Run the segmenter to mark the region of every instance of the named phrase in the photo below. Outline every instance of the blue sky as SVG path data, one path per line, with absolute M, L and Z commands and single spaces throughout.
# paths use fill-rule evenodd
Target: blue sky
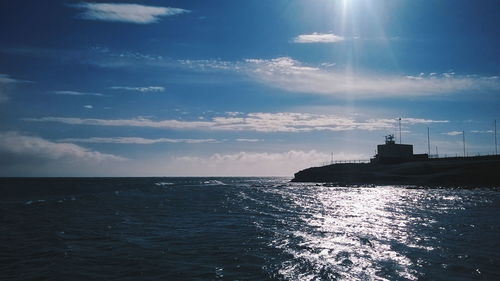
M 369 159 L 385 134 L 394 133 L 398 117 L 402 118 L 402 142 L 414 144 L 416 153 L 427 153 L 427 127 L 430 127 L 432 153 L 454 155 L 463 153 L 461 133 L 465 131 L 467 154 L 494 153 L 493 120 L 499 119 L 500 97 L 500 25 L 498 1 L 371 1 L 367 0 L 263 1 L 120 1 L 90 2 L 69 1 L 1 1 L 0 9 L 0 176 L 188 176 L 291 175 L 298 170 L 333 159 Z

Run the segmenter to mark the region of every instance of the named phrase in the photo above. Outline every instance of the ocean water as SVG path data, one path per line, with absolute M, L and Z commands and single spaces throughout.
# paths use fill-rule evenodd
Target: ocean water
M 455 189 L 430 189 L 394 186 L 349 187 L 294 183 L 285 178 L 108 178 L 74 179 L 0 179 L 0 280 L 500 280 L 500 188 Z

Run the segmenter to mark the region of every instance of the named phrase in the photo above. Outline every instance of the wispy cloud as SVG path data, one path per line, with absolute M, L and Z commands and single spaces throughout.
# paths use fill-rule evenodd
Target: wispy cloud
M 0 152 L 14 157 L 21 156 L 32 158 L 53 160 L 68 159 L 76 159 L 94 161 L 104 161 L 111 160 L 116 161 L 121 160 L 125 160 L 125 158 L 110 154 L 106 154 L 84 148 L 75 144 L 67 143 L 57 143 L 39 137 L 26 135 L 16 132 L 2 132 L 0 135 Z
M 461 131 L 452 131 L 443 133 L 441 134 L 446 135 L 453 136 L 461 135 L 464 133 Z
M 296 43 L 332 43 L 339 42 L 344 40 L 344 37 L 336 35 L 332 33 L 317 33 L 315 32 L 311 34 L 305 34 L 299 35 L 292 40 Z
M 77 16 L 82 19 L 100 21 L 123 22 L 141 24 L 146 24 L 158 22 L 161 17 L 171 16 L 190 12 L 191 11 L 179 8 L 153 6 L 149 6 L 137 4 L 115 3 L 103 3 L 82 2 L 75 4 L 68 4 L 69 7 L 76 8 L 83 11 Z
M 3 84 L 19 83 L 24 82 L 29 82 L 27 81 L 11 78 L 9 75 L 4 74 L 0 74 L 0 83 Z
M 0 74 L 0 103 L 8 101 L 10 99 L 8 95 L 9 88 L 14 84 L 18 83 L 22 83 L 31 82 L 29 81 L 15 79 L 5 74 Z
M 164 120 L 158 121 L 140 117 L 132 119 L 93 119 L 57 117 L 43 117 L 41 118 L 25 118 L 26 121 L 41 122 L 54 122 L 75 125 L 84 125 L 107 126 L 118 126 L 141 127 L 163 128 L 178 129 L 184 129 L 207 128 L 211 126 L 213 122 L 197 121 Z
M 296 150 L 281 152 L 247 152 L 243 151 L 235 153 L 217 153 L 207 157 L 194 157 L 190 156 L 176 157 L 170 161 L 175 164 L 168 170 L 183 175 L 201 175 L 242 176 L 289 176 L 298 171 L 307 167 L 320 165 L 324 162 L 330 160 L 330 154 L 313 150 L 308 151 Z M 352 154 L 338 153 L 335 155 L 337 160 L 358 159 L 367 159 L 368 157 L 362 154 Z
M 492 130 L 472 130 L 469 132 L 473 133 L 482 134 L 486 134 L 484 133 L 489 134 L 494 133 L 494 131 Z
M 181 66 L 194 71 L 232 72 L 243 75 L 268 86 L 285 90 L 291 92 L 319 95 L 325 95 L 340 98 L 375 99 L 386 98 L 417 97 L 458 94 L 467 91 L 500 90 L 500 78 L 496 76 L 458 75 L 453 72 L 447 72 L 440 74 L 435 73 L 412 75 L 378 74 L 371 74 L 358 71 L 351 72 L 333 68 L 331 63 L 315 65 L 308 65 L 289 57 L 281 57 L 272 59 L 248 59 L 238 62 L 230 62 L 218 60 L 180 60 L 176 62 Z M 164 58 L 158 58 L 146 63 L 150 65 L 175 67 L 175 62 L 169 61 Z
M 462 77 L 446 73 L 440 76 L 434 75 L 405 76 L 387 75 L 372 75 L 360 73 L 348 73 L 340 71 L 328 70 L 312 66 L 307 66 L 293 59 L 285 57 L 267 60 L 255 59 L 248 59 L 248 74 L 258 81 L 272 87 L 279 88 L 293 92 L 328 95 L 343 98 L 355 98 L 374 99 L 392 97 L 426 96 L 457 93 L 468 90 L 500 89 L 499 79 L 485 79 L 481 77 Z
M 64 90 L 62 91 L 55 91 L 52 93 L 59 95 L 79 96 L 105 96 L 104 94 L 98 93 L 83 92 L 75 91 L 70 91 Z
M 137 87 L 118 86 L 112 86 L 114 87 L 110 87 L 110 89 L 117 90 L 137 91 L 144 93 L 151 92 L 162 92 L 166 89 L 164 87 L 158 86 Z
M 437 73 L 437 72 L 410 74 L 367 73 L 358 70 L 350 71 L 333 66 L 332 62 L 313 65 L 304 63 L 289 57 L 280 57 L 272 59 L 248 59 L 240 61 L 225 61 L 217 59 L 199 60 L 184 59 L 180 60 L 162 56 L 124 51 L 113 51 L 109 49 L 96 47 L 90 50 L 77 52 L 66 52 L 67 60 L 109 68 L 116 68 L 145 66 L 169 69 L 182 69 L 195 72 L 208 72 L 231 73 L 246 77 L 261 84 L 291 92 L 316 95 L 324 95 L 342 99 L 372 99 L 418 97 L 454 95 L 473 91 L 477 94 L 500 90 L 500 76 L 460 75 L 453 72 Z M 61 53 L 47 50 L 27 49 L 20 54 L 36 56 L 40 55 L 59 58 Z M 18 54 L 20 50 L 6 49 L 1 50 L 5 52 Z M 149 87 L 122 87 L 131 90 L 137 90 Z
M 58 140 L 58 142 L 66 142 L 71 143 L 75 142 L 86 143 L 101 143 L 124 144 L 145 144 L 168 143 L 186 143 L 190 144 L 211 143 L 215 143 L 220 142 L 214 139 L 177 139 L 165 138 L 149 139 L 138 137 L 116 137 L 110 138 L 94 137 L 89 138 L 69 138 Z
M 86 109 L 93 109 L 93 106 L 91 105 L 84 105 L 83 107 Z
M 241 142 L 259 142 L 263 140 L 261 139 L 255 139 L 243 138 L 239 138 L 237 139 L 236 140 L 236 141 Z
M 176 62 L 181 66 L 196 71 L 233 72 L 249 77 L 257 82 L 276 88 L 299 93 L 330 96 L 338 98 L 376 99 L 385 98 L 418 97 L 459 94 L 468 91 L 500 90 L 500 78 L 496 76 L 458 75 L 453 72 L 447 72 L 440 74 L 432 73 L 428 74 L 422 73 L 416 75 L 370 74 L 358 71 L 354 72 L 331 68 L 332 64 L 308 65 L 288 57 L 281 57 L 272 59 L 248 59 L 238 62 L 230 62 L 218 60 L 180 60 Z M 158 58 L 146 63 L 151 65 L 175 67 L 175 62 L 169 61 L 163 58 Z
M 90 119 L 80 118 L 58 117 L 25 118 L 24 121 L 41 122 L 55 122 L 74 125 L 115 126 L 144 127 L 167 129 L 210 130 L 233 131 L 281 132 L 339 131 L 360 130 L 381 130 L 392 129 L 396 123 L 396 119 L 375 119 L 359 120 L 348 116 L 285 112 L 287 113 L 250 113 L 236 117 L 229 115 L 221 116 L 217 116 L 205 121 L 173 120 L 154 120 L 146 118 L 120 119 Z M 449 121 L 445 120 L 433 120 L 413 118 L 404 118 L 401 122 L 411 125 L 416 124 L 445 123 Z

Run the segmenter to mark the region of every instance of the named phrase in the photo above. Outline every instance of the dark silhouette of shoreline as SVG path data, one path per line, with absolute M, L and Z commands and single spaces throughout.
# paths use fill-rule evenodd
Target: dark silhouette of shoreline
M 399 163 L 358 163 L 334 164 L 321 167 L 315 167 L 306 169 L 295 173 L 293 182 L 327 182 L 343 184 L 390 184 L 436 186 L 465 187 L 494 186 L 500 186 L 500 155 L 494 155 L 490 156 L 458 157 L 446 158 L 428 159 L 420 161 L 414 161 Z

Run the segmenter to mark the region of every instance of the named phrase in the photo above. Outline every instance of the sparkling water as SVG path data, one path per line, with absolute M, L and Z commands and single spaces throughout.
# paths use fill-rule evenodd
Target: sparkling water
M 103 178 L 33 179 L 0 179 L 0 280 L 471 280 L 500 280 L 500 188 L 457 189 L 428 189 L 404 186 L 331 186 L 323 184 L 290 183 L 287 178 Z

